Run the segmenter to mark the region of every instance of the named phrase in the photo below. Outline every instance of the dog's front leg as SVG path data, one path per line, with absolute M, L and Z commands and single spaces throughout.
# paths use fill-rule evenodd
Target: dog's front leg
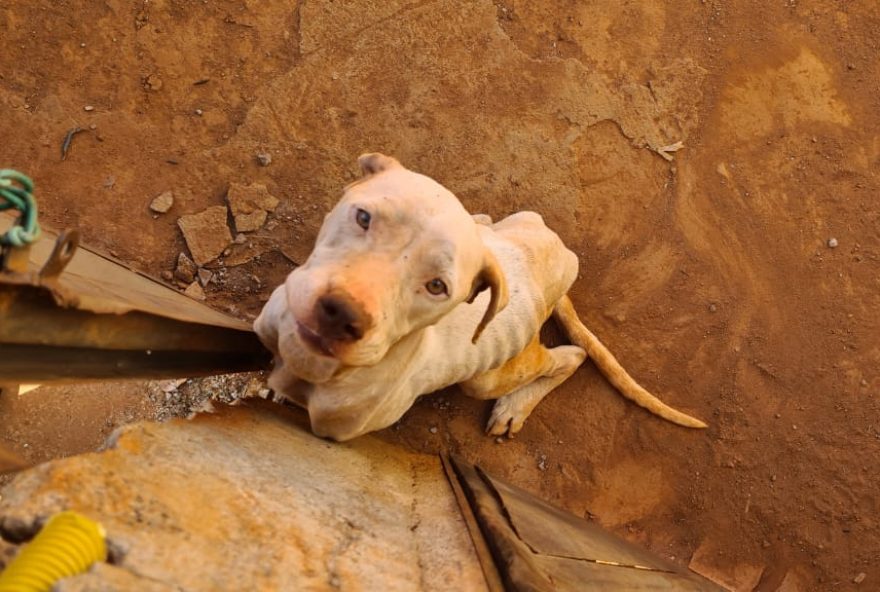
M 561 346 L 549 349 L 542 345 L 537 334 L 524 350 L 500 367 L 474 377 L 460 385 L 466 395 L 480 399 L 497 399 L 486 429 L 490 435 L 502 435 L 506 433 L 511 436 L 520 431 L 526 419 L 542 399 L 577 370 L 586 357 L 586 352 L 578 346 Z

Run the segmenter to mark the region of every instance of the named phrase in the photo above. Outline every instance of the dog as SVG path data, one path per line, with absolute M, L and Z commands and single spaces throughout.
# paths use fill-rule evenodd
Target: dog
M 470 215 L 455 196 L 435 180 L 405 168 L 397 159 L 378 153 L 359 156 L 362 177 L 345 187 L 342 198 L 324 220 L 311 256 L 276 288 L 254 324 L 255 331 L 275 358 L 268 385 L 278 394 L 307 409 L 314 434 L 341 442 L 390 426 L 400 419 L 419 396 L 457 383 L 468 397 L 496 400 L 486 430 L 492 436 L 514 436 L 540 400 L 575 372 L 588 356 L 622 395 L 657 415 L 681 426 L 705 429 L 706 423 L 669 407 L 639 385 L 579 319 L 567 294 L 578 274 L 578 259 L 535 212 L 518 212 L 494 224 L 486 215 Z M 574 344 L 548 348 L 539 341 L 539 330 L 552 313 Z

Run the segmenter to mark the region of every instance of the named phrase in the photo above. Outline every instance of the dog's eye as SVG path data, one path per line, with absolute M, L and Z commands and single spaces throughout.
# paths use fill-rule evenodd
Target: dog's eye
M 445 283 L 439 278 L 435 278 L 427 283 L 425 287 L 430 294 L 435 295 L 445 294 L 448 293 L 447 287 Z
M 359 226 L 365 230 L 369 228 L 371 220 L 371 216 L 370 213 L 362 209 L 358 209 L 356 212 L 356 221 Z

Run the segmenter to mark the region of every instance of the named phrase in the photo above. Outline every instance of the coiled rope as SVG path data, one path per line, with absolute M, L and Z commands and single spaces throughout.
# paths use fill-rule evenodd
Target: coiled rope
M 32 194 L 34 186 L 31 179 L 18 171 L 3 168 L 0 172 L 0 211 L 14 209 L 19 211 L 20 215 L 16 225 L 0 236 L 0 246 L 15 247 L 23 247 L 31 244 L 39 238 L 40 230 L 37 219 L 37 205 Z

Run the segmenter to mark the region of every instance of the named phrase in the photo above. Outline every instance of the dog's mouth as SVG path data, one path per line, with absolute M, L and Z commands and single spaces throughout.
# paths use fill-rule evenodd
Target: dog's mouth
M 336 358 L 331 346 L 331 341 L 323 337 L 302 323 L 297 320 L 297 331 L 303 342 L 316 353 L 322 356 Z

